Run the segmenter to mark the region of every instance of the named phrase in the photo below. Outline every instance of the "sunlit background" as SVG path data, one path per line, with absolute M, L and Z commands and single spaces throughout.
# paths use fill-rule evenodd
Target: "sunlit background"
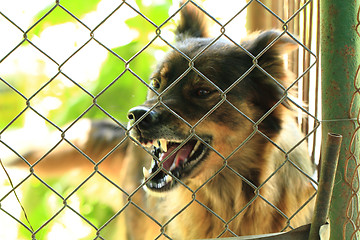
M 175 12 L 179 3 L 162 0 L 138 0 L 122 2 L 113 0 L 68 0 L 60 1 L 61 6 L 56 5 L 54 0 L 14 0 L 0 2 L 0 129 L 1 141 L 7 145 L 0 144 L 0 158 L 5 159 L 17 156 L 6 146 L 11 146 L 16 151 L 21 152 L 36 146 L 48 132 L 57 131 L 55 126 L 60 126 L 76 120 L 80 116 L 87 118 L 106 118 L 107 114 L 93 106 L 92 96 L 96 96 L 98 105 L 120 122 L 125 122 L 128 109 L 142 102 L 146 93 L 146 86 L 140 83 L 139 78 L 147 81 L 156 61 L 162 58 L 168 47 L 163 41 L 156 37 L 156 27 L 147 21 L 144 17 L 159 26 Z M 63 205 L 59 198 L 48 190 L 36 179 L 30 178 L 16 192 L 28 215 L 31 225 L 36 229 L 54 216 L 58 220 L 48 224 L 36 235 L 37 239 L 68 239 L 93 239 L 94 229 L 71 211 L 65 210 L 57 214 Z M 68 200 L 69 205 L 94 223 L 101 225 L 115 213 L 111 204 L 116 204 L 110 197 L 107 202 L 96 198 L 100 190 L 90 186 L 86 193 L 79 191 Z M 245 6 L 245 1 L 233 0 L 209 0 L 203 2 L 203 7 L 222 24 L 226 23 Z M 0 210 L 0 239 L 13 240 L 31 239 L 29 232 L 18 222 Z M 245 23 L 246 9 L 234 19 L 226 30 L 226 34 L 238 43 L 245 34 Z M 1 203 L 1 207 L 26 224 L 26 219 L 15 195 L 11 193 Z M 60 182 L 56 179 L 45 180 L 65 195 L 73 190 L 70 183 L 73 176 L 63 176 Z M 161 26 L 161 36 L 171 43 L 174 39 L 172 31 L 178 16 L 174 17 Z M 29 175 L 28 170 L 11 169 L 9 173 L 15 186 L 20 183 Z M 0 196 L 7 194 L 12 188 L 5 172 L 0 167 Z M 212 35 L 216 36 L 220 34 L 220 25 L 212 24 Z M 102 190 L 111 197 L 111 188 Z M 130 73 L 127 68 L 131 69 L 137 76 Z M 145 16 L 139 16 L 137 9 Z M 153 40 L 151 46 L 146 45 Z M 31 108 L 27 106 L 27 98 Z

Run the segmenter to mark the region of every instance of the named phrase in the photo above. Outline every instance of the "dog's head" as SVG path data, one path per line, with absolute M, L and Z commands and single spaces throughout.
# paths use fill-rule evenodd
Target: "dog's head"
M 297 44 L 286 33 L 275 31 L 266 31 L 253 36 L 238 45 L 227 39 L 216 39 L 207 38 L 203 21 L 199 13 L 191 6 L 187 6 L 182 11 L 182 20 L 177 29 L 177 36 L 176 49 L 170 51 L 154 72 L 150 79 L 150 87 L 146 102 L 141 105 L 131 109 L 128 115 L 130 134 L 139 143 L 151 149 L 155 158 L 150 170 L 145 170 L 144 174 L 147 188 L 154 191 L 166 191 L 172 189 L 180 180 L 184 182 L 199 178 L 207 178 L 222 167 L 225 162 L 240 161 L 233 158 L 241 153 L 242 149 L 234 152 L 241 144 L 247 144 L 245 139 L 251 139 L 258 130 L 270 138 L 277 134 L 281 128 L 280 105 L 286 105 L 286 79 L 289 77 L 284 65 L 283 54 L 296 48 Z M 246 163 L 247 168 L 252 164 L 255 168 L 257 162 Z M 252 151 L 262 151 L 260 148 Z

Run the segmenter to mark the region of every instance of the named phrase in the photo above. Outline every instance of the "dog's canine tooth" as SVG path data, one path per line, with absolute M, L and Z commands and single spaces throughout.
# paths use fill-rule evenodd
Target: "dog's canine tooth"
M 165 178 L 165 182 L 166 184 L 171 182 L 172 181 L 172 177 L 170 175 L 166 175 Z
M 145 179 L 148 179 L 150 175 L 149 169 L 148 171 L 144 166 L 142 170 L 143 170 L 143 175 Z
M 201 143 L 199 140 L 198 140 L 194 147 L 192 151 L 189 155 L 189 157 L 191 157 L 199 147 Z
M 154 147 L 159 148 L 159 140 L 154 140 L 152 144 Z
M 158 141 L 160 144 L 160 148 L 164 151 L 162 152 L 167 152 L 167 140 L 163 139 L 159 139 Z
M 157 162 L 153 159 L 151 162 L 151 167 L 150 168 L 151 170 L 155 167 L 156 163 Z

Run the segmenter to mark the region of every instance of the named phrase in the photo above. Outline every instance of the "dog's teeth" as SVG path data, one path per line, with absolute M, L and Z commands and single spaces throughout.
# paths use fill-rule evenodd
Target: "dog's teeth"
M 193 155 L 200 145 L 202 143 L 199 141 L 198 140 L 194 147 L 192 151 L 189 156 L 190 157 Z
M 150 175 L 149 170 L 147 170 L 144 166 L 142 170 L 143 170 L 143 175 L 145 179 L 148 179 Z
M 172 181 L 172 177 L 170 175 L 166 175 L 165 178 L 165 182 L 166 184 L 171 182 Z
M 199 147 L 201 143 L 200 141 L 197 141 L 196 146 L 195 144 L 194 150 L 197 150 L 198 146 Z
M 153 142 L 153 146 L 157 148 L 159 148 L 159 140 L 154 140 Z
M 155 166 L 156 165 L 156 161 L 153 159 L 151 162 L 151 168 L 149 169 L 153 169 Z
M 167 141 L 164 139 L 159 139 L 158 141 L 160 145 L 160 148 L 164 151 L 162 152 L 167 152 Z

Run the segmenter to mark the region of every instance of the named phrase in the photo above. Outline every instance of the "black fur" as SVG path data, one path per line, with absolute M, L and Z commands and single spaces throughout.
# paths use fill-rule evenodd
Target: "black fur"
M 182 4 L 183 9 L 180 11 L 181 16 L 180 21 L 175 31 L 176 37 L 176 42 L 180 42 L 188 38 L 203 38 L 208 36 L 206 28 L 206 24 L 204 21 L 203 17 L 199 15 L 199 11 L 196 10 L 196 7 L 199 8 L 198 6 L 191 2 L 189 2 Z M 194 5 L 195 6 L 190 6 L 190 5 Z
M 238 214 L 238 219 L 234 219 L 230 227 L 238 235 L 281 231 L 287 220 L 270 206 L 264 206 L 256 192 L 263 196 L 287 215 L 292 216 L 294 210 L 288 208 L 287 201 L 291 201 L 298 208 L 303 200 L 292 198 L 298 192 L 303 191 L 305 196 L 313 191 L 307 180 L 288 164 L 284 164 L 281 153 L 264 135 L 269 138 L 276 144 L 288 151 L 287 147 L 302 138 L 300 130 L 294 130 L 284 144 L 284 131 L 296 124 L 292 112 L 288 109 L 286 100 L 287 88 L 291 77 L 284 65 L 283 55 L 296 48 L 296 42 L 284 32 L 271 30 L 254 35 L 241 43 L 242 48 L 225 38 L 214 40 L 207 36 L 203 19 L 206 15 L 191 0 L 182 5 L 181 20 L 177 30 L 176 49 L 170 51 L 156 69 L 151 77 L 151 86 L 145 103 L 132 109 L 129 114 L 130 124 L 135 124 L 129 134 L 139 143 L 154 149 L 154 159 L 150 171 L 144 173 L 144 180 L 149 191 L 163 194 L 167 209 L 175 211 L 170 213 L 160 211 L 159 216 L 169 220 L 169 216 L 180 211 L 177 202 L 192 200 L 192 194 L 182 187 L 178 180 L 197 193 L 196 198 L 226 220 Z M 187 239 L 216 237 L 224 225 L 211 215 L 202 208 L 192 204 L 170 224 L 166 230 L 178 239 Z M 302 154 L 295 152 L 291 156 L 297 164 L 304 166 L 311 161 Z M 288 177 L 294 177 L 299 182 L 297 191 L 287 187 L 283 180 Z M 203 218 L 207 218 L 206 224 L 214 224 L 207 230 L 203 230 L 201 226 Z M 156 151 L 164 140 L 168 150 L 174 151 Z M 303 223 L 310 213 L 304 213 L 295 224 Z M 281 164 L 285 165 L 269 180 L 269 174 L 277 169 Z M 246 201 L 252 201 L 251 206 L 245 207 Z M 301 151 L 306 152 L 306 146 L 301 146 Z M 141 114 L 144 123 L 138 123 Z M 303 171 L 311 172 L 307 165 Z M 196 219 L 197 211 L 202 219 Z M 286 122 L 282 120 L 286 115 Z

